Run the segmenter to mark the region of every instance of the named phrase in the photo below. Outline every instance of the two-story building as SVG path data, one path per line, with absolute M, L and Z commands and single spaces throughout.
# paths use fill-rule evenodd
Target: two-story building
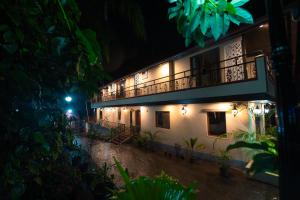
M 114 81 L 100 88 L 100 92 L 92 101 L 92 106 L 96 111 L 97 121 L 102 124 L 109 123 L 115 123 L 122 124 L 129 129 L 135 129 L 141 133 L 145 131 L 158 132 L 157 141 L 161 147 L 167 150 L 173 150 L 175 144 L 183 145 L 184 139 L 197 137 L 199 142 L 206 146 L 204 153 L 210 154 L 212 150 L 212 145 L 216 138 L 222 135 L 216 144 L 216 149 L 221 150 L 234 141 L 233 132 L 242 131 L 264 133 L 266 124 L 265 115 L 269 110 L 270 106 L 274 105 L 275 87 L 268 56 L 270 51 L 270 46 L 268 28 L 268 23 L 264 21 L 251 26 L 244 27 L 230 33 L 220 41 L 208 44 L 204 48 L 196 47 L 166 59 Z M 241 151 L 232 151 L 233 160 L 247 160 Z

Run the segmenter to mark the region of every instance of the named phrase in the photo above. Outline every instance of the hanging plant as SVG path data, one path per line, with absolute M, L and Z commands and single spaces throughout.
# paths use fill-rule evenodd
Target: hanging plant
M 177 20 L 177 31 L 185 37 L 185 44 L 186 46 L 190 45 L 192 41 L 195 41 L 199 46 L 203 47 L 205 38 L 209 38 L 213 37 L 216 41 L 217 40 L 228 32 L 231 22 L 237 25 L 240 25 L 240 23 L 253 24 L 253 17 L 246 9 L 240 8 L 250 0 L 234 0 L 230 1 L 226 0 L 168 0 L 172 5 L 176 3 L 176 5 L 168 9 L 169 19 L 170 20 L 174 18 Z

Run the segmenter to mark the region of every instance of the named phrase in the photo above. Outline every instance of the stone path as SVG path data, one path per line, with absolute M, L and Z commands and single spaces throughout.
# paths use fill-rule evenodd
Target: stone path
M 99 141 L 93 141 L 89 148 L 93 159 L 99 166 L 103 165 L 105 162 L 113 166 L 113 157 L 115 157 L 121 162 L 123 166 L 127 168 L 131 177 L 135 178 L 139 176 L 154 176 L 159 174 L 163 170 L 168 174 L 178 179 L 182 183 L 186 185 L 194 181 L 198 182 L 199 190 L 199 200 L 278 200 L 278 188 L 273 186 L 248 179 L 240 172 L 236 170 L 231 170 L 232 177 L 228 179 L 219 176 L 218 171 L 218 166 L 214 163 L 206 161 L 198 161 L 192 164 L 184 160 L 172 157 L 171 158 L 159 153 L 146 152 L 130 145 L 125 145 L 117 146 L 113 144 Z M 114 167 L 112 167 L 111 171 L 115 176 L 115 181 L 117 185 L 122 185 L 122 181 L 120 176 Z M 79 141 L 83 146 L 87 147 L 89 139 L 83 138 Z

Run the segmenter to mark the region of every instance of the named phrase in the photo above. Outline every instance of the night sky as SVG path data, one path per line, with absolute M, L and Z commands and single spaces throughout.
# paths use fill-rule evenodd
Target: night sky
M 175 21 L 168 21 L 168 9 L 170 5 L 167 0 L 153 0 L 149 1 L 145 0 L 135 0 L 141 7 L 144 20 L 146 35 L 146 39 L 140 39 L 134 34 L 130 25 L 120 17 L 112 15 L 107 19 L 103 21 L 103 1 L 89 0 L 91 1 L 80 0 L 79 4 L 82 11 L 82 25 L 93 29 L 101 35 L 105 35 L 105 40 L 108 41 L 108 47 L 110 54 L 109 62 L 105 66 L 106 70 L 111 74 L 114 79 L 130 73 L 183 51 L 187 49 L 184 45 L 184 39 L 177 31 Z M 255 19 L 259 18 L 265 15 L 265 8 L 263 0 L 253 0 L 244 7 L 252 13 Z M 104 24 L 107 29 L 99 28 L 99 24 Z M 231 24 L 232 29 L 237 29 L 235 25 Z M 193 43 L 189 48 L 194 47 Z

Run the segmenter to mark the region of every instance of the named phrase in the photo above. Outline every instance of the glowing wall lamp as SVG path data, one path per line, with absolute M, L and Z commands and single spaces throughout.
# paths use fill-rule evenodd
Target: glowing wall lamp
M 256 105 L 255 109 L 253 111 L 254 114 L 259 115 L 260 115 L 262 111 L 260 107 L 257 105 Z
M 184 104 L 181 110 L 182 115 L 186 115 L 187 113 L 187 109 L 185 105 Z
M 267 103 L 264 107 L 264 113 L 266 114 L 270 112 L 270 105 L 268 104 Z
M 232 113 L 234 117 L 238 114 L 238 111 L 236 107 L 236 104 L 233 104 L 233 106 Z

